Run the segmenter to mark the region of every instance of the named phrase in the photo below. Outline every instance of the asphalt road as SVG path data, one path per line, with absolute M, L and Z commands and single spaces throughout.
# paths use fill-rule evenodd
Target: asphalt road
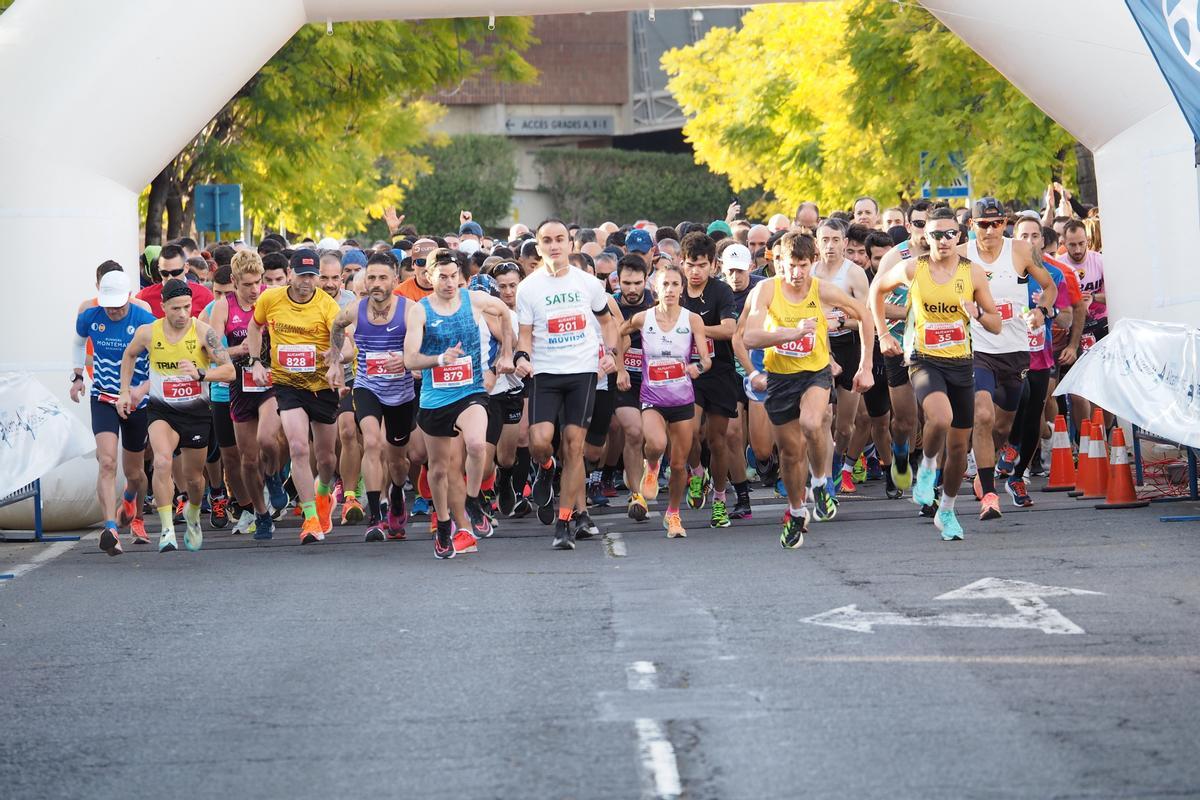
M 665 540 L 658 515 L 639 525 L 618 512 L 596 516 L 606 534 L 566 553 L 551 550 L 549 531 L 534 521 L 508 522 L 474 554 L 439 563 L 416 521 L 406 542 L 364 544 L 360 528 L 338 529 L 324 544 L 301 547 L 292 526 L 267 544 L 210 530 L 201 553 L 136 551 L 111 559 L 87 540 L 0 586 L 0 792 L 3 798 L 640 798 L 911 798 L 1200 797 L 1200 528 L 1156 521 L 1163 508 L 1105 513 L 1059 495 L 1034 494 L 1038 506 L 986 524 L 971 520 L 975 502 L 960 503 L 967 541 L 945 544 L 907 501 L 886 501 L 877 482 L 843 504 L 836 522 L 814 526 L 802 550 L 778 547 L 779 501 L 763 497 L 755 519 L 718 532 L 706 528 L 707 512 L 686 512 L 687 540 Z M 9 572 L 49 546 L 0 545 L 0 571 Z M 1019 584 L 976 584 L 987 577 L 1098 592 L 1031 597 Z M 836 608 L 843 628 L 805 621 Z M 934 599 L 973 583 L 981 597 Z M 1046 633 L 1064 620 L 1074 633 Z

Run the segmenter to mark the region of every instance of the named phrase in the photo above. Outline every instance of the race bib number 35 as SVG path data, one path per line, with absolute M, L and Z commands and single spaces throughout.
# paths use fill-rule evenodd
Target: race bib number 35
M 184 376 L 163 378 L 163 399 L 169 403 L 178 403 L 190 401 L 203 397 L 200 381 Z
M 444 366 L 436 366 L 432 368 L 432 385 L 436 388 L 456 388 L 470 385 L 473 381 L 473 368 L 470 356 L 463 356 Z
M 387 361 L 393 357 L 393 354 L 389 352 L 367 352 L 365 355 L 366 371 L 367 376 L 378 377 L 384 379 L 397 379 L 401 377 L 400 372 L 390 371 L 386 365 Z
M 672 360 L 653 360 L 647 366 L 646 379 L 650 385 L 663 385 L 682 382 L 687 378 L 683 362 Z
M 924 344 L 926 348 L 934 350 L 949 348 L 966 343 L 966 331 L 961 321 L 944 323 L 927 323 L 924 327 Z
M 1002 321 L 1011 321 L 1014 317 L 1014 304 L 1010 301 L 1004 301 L 996 304 L 996 308 L 1001 317 Z
M 585 315 L 581 312 L 569 312 L 552 315 L 547 318 L 547 329 L 549 334 L 558 335 L 578 332 L 584 330 L 586 326 Z
M 790 357 L 804 357 L 811 354 L 815 345 L 815 332 L 811 332 L 804 335 L 799 339 L 774 346 L 775 351 L 778 355 Z
M 295 373 L 312 373 L 316 371 L 316 345 L 290 345 L 280 344 L 277 349 L 276 362 L 285 370 Z

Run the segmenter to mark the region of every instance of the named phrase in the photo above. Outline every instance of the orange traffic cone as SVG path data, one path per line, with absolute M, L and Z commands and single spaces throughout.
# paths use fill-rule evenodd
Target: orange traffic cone
M 1051 469 L 1048 481 L 1042 491 L 1049 492 L 1072 491 L 1076 488 L 1076 471 L 1071 449 L 1069 437 L 1067 433 L 1065 417 L 1057 414 L 1054 425 L 1054 430 L 1051 440 L 1052 452 Z
M 1069 496 L 1078 498 L 1087 493 L 1088 485 L 1091 475 L 1089 467 L 1090 455 L 1090 439 L 1091 423 L 1087 420 L 1083 420 L 1080 429 L 1076 489 L 1070 492 Z
M 1139 500 L 1134 486 L 1128 451 L 1126 446 L 1122 427 L 1116 427 L 1113 432 L 1111 447 L 1106 502 L 1095 506 L 1098 509 L 1106 510 L 1138 508 L 1149 506 L 1149 500 Z
M 1088 486 L 1081 499 L 1089 500 L 1105 498 L 1107 490 L 1108 476 L 1108 455 L 1103 420 L 1098 425 L 1094 419 L 1090 427 L 1091 431 L 1089 462 L 1088 466 L 1090 475 Z

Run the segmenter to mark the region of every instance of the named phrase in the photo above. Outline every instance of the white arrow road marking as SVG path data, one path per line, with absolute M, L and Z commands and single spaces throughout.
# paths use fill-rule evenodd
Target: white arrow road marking
M 958 612 L 942 613 L 924 613 L 872 612 L 860 611 L 856 605 L 848 605 L 806 618 L 803 622 L 863 633 L 873 633 L 876 626 L 971 627 L 1036 630 L 1049 634 L 1084 634 L 1084 630 L 1041 599 L 1046 596 L 1099 595 L 1103 593 L 1065 587 L 1043 586 L 1026 582 L 995 578 L 985 578 L 961 588 L 938 596 L 937 600 L 986 599 L 1005 599 L 1014 610 L 1014 614 L 991 614 Z

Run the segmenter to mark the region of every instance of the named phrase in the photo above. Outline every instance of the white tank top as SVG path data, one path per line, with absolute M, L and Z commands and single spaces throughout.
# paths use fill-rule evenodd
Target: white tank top
M 643 357 L 647 362 L 658 359 L 678 360 L 685 364 L 689 363 L 694 342 L 691 326 L 690 315 L 686 309 L 682 309 L 672 329 L 662 330 L 659 325 L 654 307 L 645 311 L 641 332 Z
M 1028 329 L 1022 313 L 1028 308 L 1028 288 L 1026 283 L 1022 283 L 1013 264 L 1012 240 L 1005 238 L 1003 242 L 1002 250 L 994 262 L 990 264 L 982 258 L 975 240 L 969 241 L 967 249 L 967 257 L 981 266 L 988 275 L 990 291 L 1002 319 L 1002 328 L 999 334 L 991 334 L 975 319 L 970 320 L 972 344 L 975 351 L 993 354 L 1003 354 L 1029 351 Z
M 844 318 L 844 311 L 839 310 L 827 311 L 826 315 L 829 322 L 828 329 L 828 336 L 834 338 L 854 333 L 853 329 L 844 326 L 841 322 Z M 827 280 L 850 295 L 849 277 L 850 270 L 858 265 L 848 259 L 844 259 L 842 264 L 836 273 Z

